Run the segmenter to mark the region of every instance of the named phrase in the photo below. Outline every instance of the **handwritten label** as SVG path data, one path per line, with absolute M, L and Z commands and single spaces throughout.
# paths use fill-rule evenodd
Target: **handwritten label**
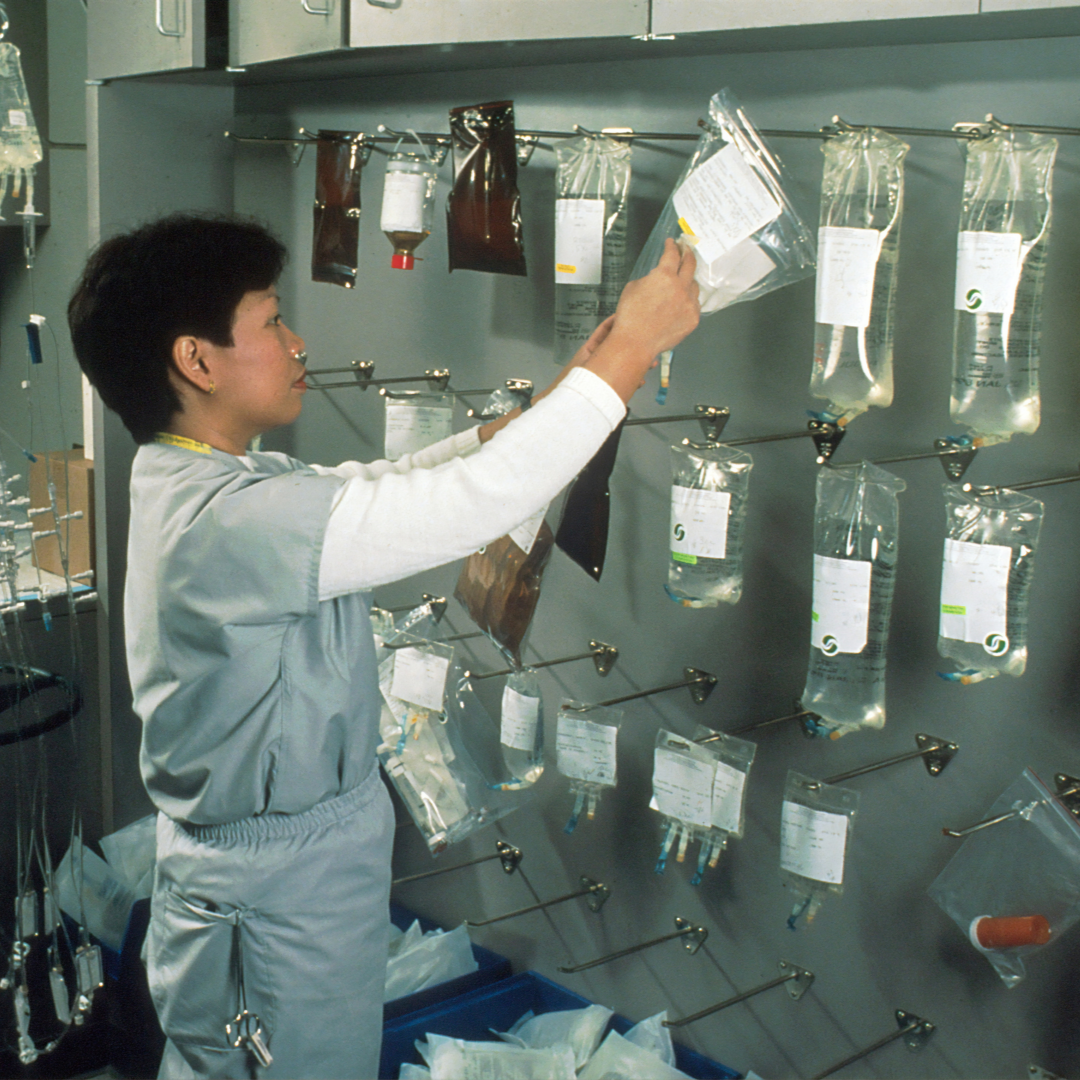
M 536 736 L 541 702 L 539 698 L 520 694 L 509 686 L 505 686 L 502 697 L 501 712 L 500 742 L 510 748 L 532 753 L 536 748 Z
M 830 657 L 839 653 L 854 654 L 860 653 L 867 643 L 872 564 L 868 561 L 838 559 L 815 554 L 812 611 L 811 644 Z
M 727 832 L 738 832 L 741 824 L 744 791 L 747 777 L 746 773 L 722 761 L 717 761 L 712 796 L 712 825 Z
M 435 406 L 415 406 L 398 403 L 388 399 L 386 406 L 385 457 L 393 461 L 447 438 L 453 433 L 453 411 L 451 407 Z
M 1008 582 L 1012 551 L 1010 546 L 966 542 L 947 538 L 944 547 L 941 592 L 940 636 L 955 640 L 981 644 L 990 655 L 1002 655 L 1008 651 L 1007 618 Z
M 602 283 L 602 264 L 605 216 L 605 203 L 603 199 L 557 199 L 555 205 L 555 280 L 557 284 L 579 284 L 596 285 Z
M 663 814 L 705 828 L 712 824 L 712 801 L 715 776 L 715 762 L 698 760 L 659 745 L 654 752 L 653 795 L 649 806 Z
M 390 694 L 394 697 L 432 711 L 441 712 L 443 708 L 445 689 L 450 659 L 416 648 L 404 648 L 396 651 Z
M 877 229 L 838 227 L 820 227 L 818 234 L 818 258 L 815 305 L 816 321 L 820 323 L 863 328 L 869 326 L 877 263 L 883 234 Z
M 618 728 L 560 713 L 557 726 L 557 758 L 559 772 L 565 776 L 583 781 L 612 786 L 616 784 L 616 751 Z
M 804 877 L 830 884 L 841 884 L 843 880 L 848 822 L 846 815 L 816 810 L 799 803 L 783 801 L 781 828 L 781 868 Z
M 958 236 L 956 279 L 954 305 L 957 310 L 980 314 L 1012 314 L 1020 271 L 1021 234 L 1017 233 L 1003 233 L 972 231 L 961 231 Z
M 674 561 L 695 564 L 699 558 L 725 559 L 731 493 L 690 488 L 676 484 L 671 488 L 670 549 Z

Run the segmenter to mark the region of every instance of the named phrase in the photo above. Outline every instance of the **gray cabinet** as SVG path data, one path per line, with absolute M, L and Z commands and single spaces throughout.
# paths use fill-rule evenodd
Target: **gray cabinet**
M 348 0 L 229 0 L 229 56 L 231 66 L 243 66 L 267 61 L 327 52 L 342 48 L 346 45 L 346 19 L 348 12 Z
M 207 39 L 206 0 L 88 0 L 88 78 L 99 80 L 116 77 L 205 67 Z
M 981 11 L 985 13 L 1020 10 L 1059 9 L 1065 8 L 1080 9 L 1080 0 L 982 0 Z

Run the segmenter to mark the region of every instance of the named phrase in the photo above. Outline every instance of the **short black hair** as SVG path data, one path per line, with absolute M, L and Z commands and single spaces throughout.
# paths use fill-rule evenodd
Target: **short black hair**
M 82 370 L 108 407 L 118 414 L 138 444 L 148 443 L 183 406 L 167 375 L 175 338 L 191 334 L 223 347 L 231 346 L 234 314 L 245 293 L 269 289 L 280 276 L 288 255 L 284 245 L 259 222 L 235 216 L 178 213 L 148 223 L 102 242 L 90 256 L 68 305 L 68 320 L 75 353 Z

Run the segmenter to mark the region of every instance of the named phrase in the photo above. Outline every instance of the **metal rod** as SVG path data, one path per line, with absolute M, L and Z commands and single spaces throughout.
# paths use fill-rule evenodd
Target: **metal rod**
M 815 1076 L 811 1080 L 823 1080 L 851 1064 L 902 1038 L 910 1036 L 921 1036 L 920 1045 L 934 1032 L 934 1025 L 928 1021 L 912 1016 L 895 1032 L 878 1040 L 869 1046 L 841 1060 Z M 900 1013 L 906 1018 L 908 1014 Z
M 716 677 L 706 672 L 695 669 L 687 668 L 685 678 L 681 681 L 593 703 L 588 703 L 576 706 L 566 704 L 563 709 L 579 712 L 586 712 L 596 708 L 611 706 L 657 694 L 686 687 L 699 687 L 699 693 L 695 695 L 695 702 L 702 705 L 717 682 Z
M 971 452 L 973 447 L 956 447 L 947 449 L 900 455 L 879 459 L 875 458 L 869 463 L 875 465 L 881 465 L 929 459 L 948 457 Z M 860 462 L 849 462 L 845 463 L 838 463 L 832 467 L 839 468 L 860 464 Z
M 983 820 L 971 826 L 957 830 L 946 827 L 942 829 L 943 835 L 955 838 L 962 838 L 982 830 L 1015 818 L 1019 813 L 1018 809 L 1003 814 Z M 1068 811 L 1077 817 L 1078 811 L 1066 801 L 1080 795 L 1080 783 L 1066 774 L 1057 774 L 1055 798 L 1062 801 Z
M 740 994 L 734 996 L 686 1017 L 677 1020 L 663 1021 L 663 1026 L 671 1028 L 682 1027 L 741 1002 L 775 987 L 799 978 L 799 973 L 797 969 Z
M 593 659 L 601 676 L 606 676 L 618 658 L 618 648 L 598 641 L 591 641 L 589 651 L 564 657 L 523 665 L 532 669 L 538 669 L 586 659 Z M 464 671 L 464 678 L 471 681 L 479 681 L 509 675 L 519 669 L 510 667 L 490 672 L 478 672 Z
M 908 761 L 926 757 L 932 753 L 951 749 L 955 751 L 956 745 L 943 740 L 935 739 L 932 743 L 917 750 L 865 766 L 834 775 L 824 779 L 821 783 L 826 784 L 836 784 L 860 776 L 887 768 Z
M 706 414 L 701 414 L 693 413 L 691 414 L 681 414 L 657 417 L 633 417 L 629 418 L 624 421 L 624 427 L 633 426 L 638 426 L 695 420 L 708 419 Z
M 971 826 L 958 830 L 947 828 L 942 829 L 943 835 L 955 838 L 962 838 L 982 830 L 1001 823 L 1017 816 L 1018 811 L 1011 811 L 991 818 L 985 819 Z
M 391 614 L 397 614 L 411 611 L 426 604 L 431 605 L 433 610 L 433 616 L 441 606 L 435 621 L 440 621 L 442 614 L 445 610 L 447 601 L 444 597 L 438 597 L 431 594 L 423 593 L 420 602 L 387 608 L 374 602 L 372 606 Z
M 476 631 L 467 633 L 458 634 L 443 638 L 431 638 L 426 640 L 434 644 L 447 644 L 458 641 L 472 639 L 487 636 L 481 631 Z M 384 648 L 391 651 L 415 646 L 415 642 L 389 643 L 384 643 Z
M 636 953 L 674 939 L 688 937 L 692 939 L 687 945 L 687 950 L 696 953 L 708 936 L 707 928 L 694 925 L 688 921 L 678 917 L 675 921 L 678 928 L 674 932 L 606 955 L 584 963 L 570 966 L 559 966 L 557 970 L 563 973 L 578 973 Z
M 590 907 L 595 911 L 599 911 L 610 894 L 608 887 L 602 883 L 583 877 L 581 881 L 583 887 L 574 892 L 485 920 L 466 920 L 466 925 L 473 927 L 480 927 L 506 920 L 585 896 L 590 897 Z
M 756 721 L 745 725 L 728 732 L 719 732 L 693 741 L 699 744 L 705 744 L 721 740 L 725 734 L 740 735 L 762 728 L 785 722 L 801 719 L 808 716 L 818 715 L 808 710 L 802 710 L 785 716 Z
M 502 861 L 504 871 L 509 874 L 513 872 L 521 862 L 522 852 L 517 848 L 499 839 L 496 843 L 496 853 L 479 857 L 466 862 L 392 880 L 391 885 L 395 886 L 429 878 L 457 870 L 477 865 L 498 859 Z
M 1049 486 L 1053 486 L 1080 481 L 1080 473 L 1012 484 L 995 486 L 991 485 L 965 485 L 965 490 L 972 490 L 980 494 L 987 494 L 996 493 L 1005 489 L 1017 491 Z
M 808 437 L 815 433 L 808 430 L 761 436 L 757 436 L 734 439 L 725 439 L 725 446 L 738 446 Z

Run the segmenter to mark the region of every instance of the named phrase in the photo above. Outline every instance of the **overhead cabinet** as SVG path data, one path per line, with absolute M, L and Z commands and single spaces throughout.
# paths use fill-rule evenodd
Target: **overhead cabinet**
M 230 0 L 230 64 L 241 66 L 341 49 L 519 40 L 602 37 L 627 37 L 643 33 L 647 27 L 647 0 Z

